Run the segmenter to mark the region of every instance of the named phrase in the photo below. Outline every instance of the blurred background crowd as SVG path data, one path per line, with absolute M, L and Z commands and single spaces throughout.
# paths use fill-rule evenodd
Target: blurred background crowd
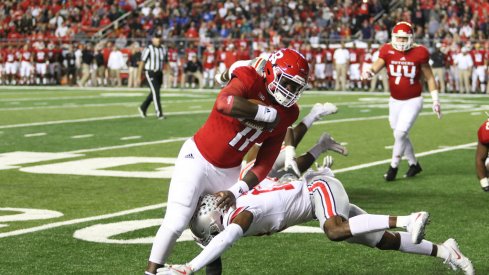
M 386 90 L 385 78 L 382 74 L 371 82 L 361 83 L 359 74 L 375 60 L 378 47 L 390 40 L 390 29 L 399 21 L 413 22 L 416 32 L 415 41 L 428 47 L 432 53 L 432 66 L 440 72 L 436 75 L 443 92 L 486 92 L 489 54 L 489 0 L 367 0 L 359 1 L 315 0 L 291 1 L 236 0 L 232 1 L 188 0 L 112 0 L 106 1 L 84 0 L 5 0 L 0 3 L 0 84 L 5 85 L 58 85 L 139 87 L 145 83 L 139 64 L 142 49 L 153 36 L 161 37 L 167 54 L 163 88 L 215 88 L 214 75 L 238 60 L 249 59 L 272 52 L 277 48 L 288 47 L 299 50 L 309 61 L 312 69 L 311 84 L 313 89 L 368 90 Z M 345 62 L 348 68 L 346 75 L 338 74 L 335 67 Z

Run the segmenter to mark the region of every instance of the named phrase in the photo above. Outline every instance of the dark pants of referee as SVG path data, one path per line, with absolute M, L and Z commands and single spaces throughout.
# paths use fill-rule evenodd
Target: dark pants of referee
M 146 116 L 146 112 L 148 108 L 152 101 L 154 102 L 156 112 L 156 116 L 160 119 L 164 119 L 163 111 L 161 106 L 160 99 L 160 90 L 162 83 L 162 71 L 145 71 L 145 75 L 149 85 L 150 89 L 150 93 L 140 107 L 140 111 L 142 112 L 142 116 L 145 117 Z

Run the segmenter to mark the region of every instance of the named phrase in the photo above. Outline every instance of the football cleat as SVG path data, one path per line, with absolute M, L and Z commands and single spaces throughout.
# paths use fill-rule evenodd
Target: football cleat
M 421 211 L 423 212 L 416 212 L 411 214 L 410 217 L 409 222 L 406 227 L 406 231 L 410 233 L 411 233 L 412 243 L 417 244 L 421 242 L 424 237 L 425 233 L 425 228 L 428 223 L 429 223 L 428 218 L 429 220 L 429 213 L 427 212 Z
M 475 274 L 474 268 L 470 260 L 462 254 L 459 248 L 458 243 L 452 238 L 447 239 L 442 245 L 449 251 L 449 257 L 443 262 L 447 264 L 455 271 L 460 268 L 467 275 L 471 275 Z
M 322 134 L 317 143 L 321 145 L 323 152 L 327 150 L 331 150 L 345 156 L 349 155 L 348 154 L 348 149 L 339 143 L 335 141 L 333 137 L 332 137 L 326 132 Z
M 314 104 L 310 112 L 311 115 L 312 113 L 315 121 L 321 119 L 321 117 L 336 113 L 338 109 L 337 109 L 336 105 L 335 105 L 331 103 L 327 102 L 323 104 L 319 103 Z
M 489 186 L 485 186 L 487 187 L 482 187 L 482 190 L 486 192 L 489 192 Z
M 161 115 L 157 117 L 159 120 L 163 120 L 167 118 L 163 115 Z
M 142 118 L 146 118 L 146 111 L 142 111 L 144 110 L 140 107 L 138 107 L 138 111 L 140 115 Z
M 405 178 L 408 177 L 413 177 L 422 171 L 422 169 L 418 161 L 415 165 L 410 165 L 409 169 L 408 170 L 404 176 Z
M 387 181 L 394 181 L 396 177 L 398 171 L 398 167 L 394 168 L 391 166 L 390 165 L 388 171 L 384 175 L 384 179 Z
M 194 273 L 191 267 L 187 265 L 165 265 L 164 267 L 157 269 L 157 271 L 156 275 L 187 275 L 194 274 Z

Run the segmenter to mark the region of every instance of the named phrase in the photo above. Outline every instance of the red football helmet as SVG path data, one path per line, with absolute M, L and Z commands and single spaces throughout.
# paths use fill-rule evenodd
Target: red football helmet
M 406 51 L 410 49 L 412 47 L 414 39 L 413 40 L 414 32 L 411 24 L 407 22 L 400 22 L 396 24 L 392 30 L 392 44 L 393 48 L 399 51 Z M 404 41 L 404 38 L 407 38 L 407 41 Z
M 309 66 L 304 56 L 295 50 L 285 48 L 276 51 L 269 56 L 264 69 L 265 73 L 267 90 L 275 99 L 279 104 L 285 107 L 290 107 L 297 101 L 306 87 L 309 74 Z

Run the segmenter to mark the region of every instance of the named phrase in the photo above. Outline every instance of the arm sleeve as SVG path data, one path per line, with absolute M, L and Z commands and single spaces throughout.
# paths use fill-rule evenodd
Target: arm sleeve
M 232 107 L 234 102 L 234 96 L 243 96 L 246 89 L 242 81 L 237 78 L 233 78 L 226 87 L 223 88 L 217 97 L 216 102 L 216 108 L 224 114 L 227 115 L 231 114 Z
M 254 173 L 257 177 L 260 182 L 267 176 L 273 165 L 280 151 L 282 143 L 285 137 L 286 132 L 285 131 L 280 134 L 271 137 L 264 142 L 260 148 L 255 163 L 253 167 L 250 171 Z
M 231 223 L 228 227 L 212 239 L 212 241 L 206 246 L 202 252 L 189 263 L 190 267 L 196 272 L 217 258 L 229 248 L 231 247 L 233 243 L 240 239 L 243 235 L 243 231 L 241 227 L 237 224 Z

